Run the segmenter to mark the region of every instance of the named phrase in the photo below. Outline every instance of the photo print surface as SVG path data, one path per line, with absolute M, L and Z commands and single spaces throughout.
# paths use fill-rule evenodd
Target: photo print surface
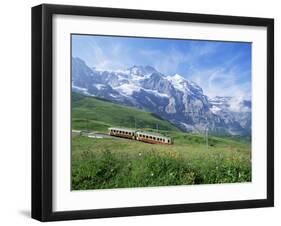
M 71 34 L 71 70 L 72 82 L 71 107 L 72 139 L 71 168 L 71 190 L 126 188 L 166 186 L 251 182 L 251 104 L 252 45 L 248 42 L 234 42 L 178 39 Z

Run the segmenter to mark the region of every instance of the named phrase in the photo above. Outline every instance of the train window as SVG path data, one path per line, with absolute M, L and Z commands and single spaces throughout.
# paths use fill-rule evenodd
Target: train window
M 153 137 L 153 141 L 154 140 L 157 138 Z

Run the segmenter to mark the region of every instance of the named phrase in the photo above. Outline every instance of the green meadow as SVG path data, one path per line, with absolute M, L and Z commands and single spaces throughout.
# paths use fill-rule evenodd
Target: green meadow
M 106 133 L 108 127 L 115 126 L 120 126 L 133 129 L 136 125 L 138 129 L 155 131 L 157 126 L 160 133 L 173 137 L 174 141 L 174 145 L 161 145 L 149 144 L 128 139 L 112 138 L 91 138 L 83 136 L 72 136 L 72 190 L 139 187 L 181 185 L 247 182 L 251 182 L 251 144 L 249 140 L 239 137 L 222 137 L 208 136 L 208 145 L 207 147 L 205 137 L 201 134 L 182 132 L 170 123 L 148 112 L 120 105 L 94 97 L 88 97 L 78 94 L 72 93 L 72 129 L 94 131 Z

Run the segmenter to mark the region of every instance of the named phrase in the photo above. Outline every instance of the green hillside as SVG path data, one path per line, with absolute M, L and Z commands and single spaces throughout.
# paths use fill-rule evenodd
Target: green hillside
M 135 124 L 137 128 L 147 128 L 156 129 L 158 124 L 158 130 L 171 131 L 178 131 L 180 130 L 170 123 L 151 113 L 145 111 L 130 107 L 128 107 L 117 104 L 98 98 L 85 96 L 81 94 L 72 93 L 72 129 L 86 129 L 103 132 L 107 131 L 108 127 L 113 126 L 125 127 L 130 128 L 135 128 Z
M 80 94 L 72 93 L 72 128 L 76 129 L 106 132 L 109 126 L 117 126 L 131 128 L 135 128 L 135 120 L 138 129 L 145 129 L 154 130 L 157 124 L 160 133 L 170 136 L 175 140 L 173 145 L 150 144 L 132 140 L 113 137 L 95 138 L 83 136 L 72 136 L 72 190 L 142 187 L 199 184 L 250 182 L 252 180 L 251 165 L 251 142 L 247 140 L 234 139 L 231 137 L 224 137 L 208 136 L 208 144 L 204 134 L 187 133 L 180 131 L 170 123 L 150 113 L 137 109 L 116 104 L 99 98 L 89 97 Z

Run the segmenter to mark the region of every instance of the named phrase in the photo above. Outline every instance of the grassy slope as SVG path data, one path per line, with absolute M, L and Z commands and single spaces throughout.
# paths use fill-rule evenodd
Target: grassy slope
M 175 126 L 170 123 L 159 118 L 151 113 L 141 110 L 116 104 L 111 102 L 96 98 L 92 97 L 87 97 L 73 92 L 72 97 L 72 129 L 88 129 L 97 131 L 106 132 L 109 126 L 117 126 L 131 128 L 135 128 L 135 120 L 138 128 L 156 128 L 157 123 L 160 130 L 179 131 Z
M 106 131 L 109 126 L 118 126 L 131 127 L 132 117 L 136 117 L 138 122 L 142 122 L 145 127 L 152 127 L 158 122 L 159 128 L 165 130 L 161 132 L 173 137 L 175 142 L 173 146 L 159 145 L 153 145 L 135 141 L 123 139 L 96 139 L 84 137 L 73 137 L 72 168 L 72 185 L 73 189 L 87 189 L 153 186 L 158 186 L 184 184 L 227 183 L 238 182 L 245 182 L 251 180 L 251 146 L 249 142 L 221 137 L 210 136 L 208 149 L 207 149 L 204 136 L 199 134 L 184 133 L 180 131 L 168 122 L 162 120 L 149 113 L 132 108 L 122 106 L 105 101 L 90 97 L 74 94 L 73 97 L 73 128 L 80 129 L 86 129 L 87 123 L 91 130 L 102 131 Z M 89 123 L 85 122 L 89 119 Z

